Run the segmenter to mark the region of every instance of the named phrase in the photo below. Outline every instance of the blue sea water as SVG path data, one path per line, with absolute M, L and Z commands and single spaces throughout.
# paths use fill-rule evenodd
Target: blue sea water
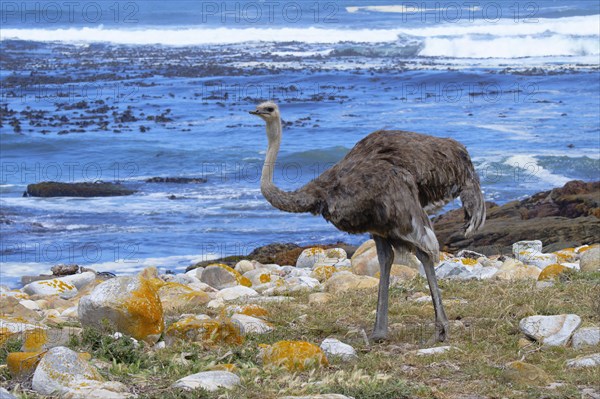
M 600 119 L 600 7 L 598 2 L 565 0 L 531 2 L 509 1 L 442 2 L 303 1 L 289 2 L 128 1 L 64 2 L 33 1 L 1 2 L 1 174 L 0 179 L 1 283 L 15 285 L 21 275 L 44 272 L 55 263 L 74 263 L 124 274 L 150 265 L 180 271 L 194 261 L 249 252 L 257 246 L 273 242 L 320 243 L 343 241 L 358 244 L 367 237 L 348 235 L 312 215 L 286 214 L 271 207 L 260 194 L 259 177 L 266 146 L 263 123 L 247 113 L 260 101 L 272 98 L 280 103 L 285 124 L 283 142 L 274 180 L 286 190 L 299 187 L 342 158 L 359 139 L 378 128 L 395 128 L 454 138 L 466 144 L 480 175 L 486 199 L 502 203 L 558 186 L 572 179 L 595 180 L 599 179 Z M 139 191 L 133 196 L 102 198 L 22 198 L 28 184 L 46 181 L 116 181 Z M 205 184 L 145 183 L 145 179 L 156 176 L 206 177 Z

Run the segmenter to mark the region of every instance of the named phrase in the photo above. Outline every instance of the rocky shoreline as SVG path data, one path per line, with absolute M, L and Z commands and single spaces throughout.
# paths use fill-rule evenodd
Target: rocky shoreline
M 151 353 L 158 353 L 183 343 L 194 343 L 208 346 L 240 346 L 247 338 L 274 333 L 282 327 L 271 322 L 269 304 L 278 306 L 299 300 L 298 294 L 307 295 L 308 307 L 325 306 L 337 296 L 355 292 L 372 292 L 377 291 L 379 270 L 374 242 L 368 239 L 351 256 L 341 247 L 325 249 L 314 247 L 301 250 L 292 265 L 264 264 L 256 260 L 239 260 L 233 268 L 221 263 L 200 266 L 180 274 L 159 274 L 155 267 L 147 268 L 138 275 L 111 277 L 73 266 L 56 266 L 52 278 L 32 282 L 17 290 L 0 287 L 2 315 L 0 319 L 0 344 L 19 342 L 21 347 L 7 353 L 6 362 L 12 383 L 24 384 L 40 396 L 58 394 L 74 398 L 132 398 L 137 396 L 126 384 L 108 380 L 99 373 L 89 354 L 78 353 L 68 346 L 90 329 L 107 332 L 109 341 L 124 339 L 136 346 L 142 345 Z M 522 241 L 512 244 L 512 256 L 496 255 L 488 257 L 473 251 L 461 251 L 455 255 L 443 252 L 435 272 L 440 280 L 485 280 L 502 282 L 535 281 L 537 289 L 544 289 L 558 282 L 568 282 L 574 274 L 591 273 L 600 276 L 600 245 L 596 244 L 564 249 L 551 253 L 543 253 L 541 241 Z M 352 362 L 362 356 L 350 345 L 331 337 L 320 343 L 281 340 L 260 346 L 257 360 L 266 370 L 275 367 L 291 373 L 316 368 L 326 368 L 334 362 Z M 600 345 L 600 326 L 581 328 L 582 320 L 577 314 L 532 315 L 520 320 L 520 329 L 526 342 L 536 342 L 541 346 L 585 347 Z M 172 390 L 204 390 L 233 389 L 243 384 L 233 364 L 217 364 L 212 368 L 173 381 Z M 423 272 L 416 257 L 410 255 L 396 260 L 392 268 L 392 287 L 402 287 L 419 280 Z M 507 363 L 504 377 L 514 382 L 533 374 L 539 380 L 549 382 L 547 376 L 534 365 L 521 362 Z M 600 366 L 600 352 L 581 358 L 572 358 L 565 365 L 568 369 Z M 453 346 L 417 349 L 414 356 L 430 356 L 456 350 Z M 432 299 L 422 292 L 407 297 L 408 302 L 429 303 Z M 282 246 L 287 252 L 299 249 Z M 3 398 L 14 398 L 5 391 Z M 259 250 L 256 256 L 268 256 Z

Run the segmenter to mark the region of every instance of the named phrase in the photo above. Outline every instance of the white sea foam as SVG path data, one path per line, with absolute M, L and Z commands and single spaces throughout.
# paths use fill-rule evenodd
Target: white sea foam
M 136 29 L 93 28 L 45 29 L 3 29 L 2 39 L 14 38 L 37 41 L 92 42 L 103 42 L 144 45 L 159 44 L 177 46 L 216 44 L 231 44 L 249 42 L 291 42 L 335 44 L 343 42 L 366 43 L 401 43 L 407 38 L 422 42 L 421 56 L 457 58 L 511 58 L 557 56 L 585 56 L 600 54 L 600 18 L 596 15 L 550 19 L 538 19 L 536 23 L 516 23 L 511 19 L 503 19 L 493 23 L 479 21 L 456 23 L 448 23 L 419 28 L 373 29 L 326 29 L 313 27 L 305 28 L 199 28 L 193 27 L 173 29 L 144 28 Z M 307 50 L 303 55 L 313 55 L 315 51 Z
M 538 164 L 536 158 L 530 155 L 514 155 L 505 160 L 504 164 L 520 169 L 524 171 L 522 180 L 527 183 L 530 183 L 537 179 L 549 183 L 554 187 L 562 186 L 572 179 L 552 173 Z

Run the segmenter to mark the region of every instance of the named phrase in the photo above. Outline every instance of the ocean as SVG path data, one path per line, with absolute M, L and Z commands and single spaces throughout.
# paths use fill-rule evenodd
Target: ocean
M 288 191 L 301 186 L 339 160 L 362 138 L 376 129 L 400 129 L 453 138 L 466 145 L 479 172 L 486 199 L 500 204 L 556 187 L 572 179 L 597 180 L 600 176 L 600 3 L 584 0 L 426 2 L 379 1 L 95 1 L 91 2 L 9 1 L 1 2 L 0 203 L 1 253 L 0 283 L 17 286 L 21 275 L 44 273 L 56 263 L 75 263 L 101 271 L 131 273 L 151 265 L 163 270 L 181 271 L 194 262 L 229 255 L 245 255 L 258 246 L 275 242 L 291 242 L 304 245 L 342 241 L 356 245 L 369 237 L 342 233 L 319 217 L 277 211 L 263 198 L 258 185 L 267 143 L 263 123 L 247 112 L 266 99 L 278 101 L 284 121 L 284 133 L 274 181 Z M 83 182 L 118 182 L 139 191 L 132 196 L 96 198 L 37 198 L 21 196 L 29 184 L 44 181 Z M 203 184 L 145 183 L 148 177 L 205 177 Z M 461 205 L 455 200 L 445 210 Z

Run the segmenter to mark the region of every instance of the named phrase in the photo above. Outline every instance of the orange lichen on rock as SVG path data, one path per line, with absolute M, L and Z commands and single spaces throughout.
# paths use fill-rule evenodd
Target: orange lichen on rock
M 161 301 L 157 290 L 152 282 L 144 278 L 140 278 L 140 287 L 131 293 L 131 298 L 125 304 L 125 309 L 131 317 L 130 321 L 127 325 L 127 331 L 122 331 L 127 333 L 138 340 L 142 340 L 149 336 L 162 333 L 164 327 L 163 310 Z
M 234 364 L 217 364 L 209 368 L 209 370 L 220 371 L 228 371 L 233 373 L 237 372 L 237 366 Z
M 547 280 L 553 279 L 562 274 L 570 270 L 570 269 L 566 267 L 559 264 L 551 264 L 544 268 L 538 277 L 538 281 Z
M 23 335 L 23 341 L 22 350 L 25 352 L 39 352 L 43 350 L 43 346 L 48 343 L 48 334 L 45 329 L 37 328 L 37 329 L 25 331 Z
M 470 266 L 474 266 L 478 263 L 476 259 L 468 258 L 461 258 L 460 260 L 463 265 Z
M 163 309 L 165 312 L 169 312 L 185 306 L 200 306 L 210 302 L 210 297 L 205 291 L 197 291 L 188 286 L 174 282 L 167 282 L 158 288 L 158 293 L 162 303 Z
M 206 267 L 212 266 L 216 266 L 224 269 L 234 276 L 239 284 L 247 287 L 251 287 L 252 283 L 248 278 L 243 276 L 237 271 L 225 264 L 219 263 L 214 263 L 216 264 L 211 264 Z
M 193 317 L 189 317 L 172 324 L 167 330 L 166 334 L 171 337 L 176 338 L 202 342 L 210 344 L 216 344 L 239 345 L 243 343 L 244 339 L 240 332 L 239 328 L 227 318 L 223 317 L 216 319 L 200 319 Z
M 1 327 L 0 330 L 0 346 L 4 344 L 14 333 L 9 330 L 9 329 L 5 327 Z
M 253 304 L 243 305 L 240 312 L 237 313 L 239 313 L 259 318 L 268 316 L 269 314 L 268 310 L 263 307 L 259 305 Z
M 56 289 L 57 291 L 62 293 L 62 292 L 74 290 L 77 288 L 75 286 L 64 281 L 59 279 L 51 279 L 53 280 L 49 280 L 41 281 L 38 283 L 41 285 L 46 285 Z
M 577 255 L 574 248 L 566 248 L 559 251 L 553 252 L 557 257 L 558 264 L 559 263 L 566 263 L 575 262 L 577 259 Z
M 271 282 L 271 278 L 270 274 L 266 273 L 259 275 L 259 281 L 264 284 L 265 283 Z
M 321 265 L 316 267 L 315 267 L 313 271 L 312 272 L 312 277 L 316 278 L 317 279 L 321 282 L 322 282 L 330 278 L 337 270 L 335 266 L 329 265 Z
M 302 341 L 280 341 L 272 345 L 259 345 L 262 349 L 262 361 L 265 366 L 276 367 L 283 367 L 290 371 L 300 371 L 311 368 L 315 368 L 329 365 L 326 356 L 322 350 L 317 346 L 308 342 Z
M 42 357 L 45 352 L 13 352 L 8 354 L 6 360 L 8 369 L 10 373 L 13 377 L 20 377 L 26 375 L 32 374 Z

